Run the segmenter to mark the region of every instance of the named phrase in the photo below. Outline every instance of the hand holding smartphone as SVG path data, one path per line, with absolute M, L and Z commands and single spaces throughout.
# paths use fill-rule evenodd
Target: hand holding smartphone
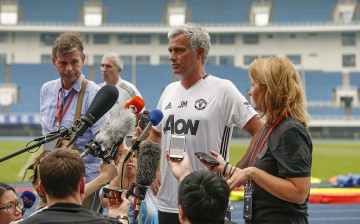
M 215 159 L 215 158 L 208 154 L 203 152 L 195 152 L 195 154 L 198 158 L 202 158 L 202 162 L 203 161 L 207 163 L 215 166 L 220 164 L 220 162 Z
M 184 135 L 171 135 L 170 146 L 169 150 L 170 158 L 179 159 L 183 159 L 185 150 L 186 138 Z
M 103 187 L 102 189 L 101 196 L 104 198 L 121 198 L 121 195 L 124 190 L 110 189 L 112 188 Z M 112 191 L 117 193 L 114 194 L 110 193 L 113 192 Z M 114 195 L 116 196 L 113 196 Z

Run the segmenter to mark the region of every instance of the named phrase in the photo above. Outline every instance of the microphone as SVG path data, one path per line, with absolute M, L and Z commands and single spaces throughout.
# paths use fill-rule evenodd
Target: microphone
M 135 116 L 130 109 L 123 109 L 119 108 L 108 122 L 100 129 L 99 133 L 95 136 L 95 140 L 89 141 L 86 145 L 86 149 L 81 155 L 82 158 L 89 154 L 96 157 L 105 153 L 109 149 L 114 148 L 116 149 L 123 141 L 127 133 L 134 131 L 136 120 Z M 106 149 L 105 152 L 102 148 L 101 145 Z
M 138 168 L 136 172 L 136 179 L 137 185 L 133 184 L 132 188 L 137 188 L 134 195 L 138 199 L 136 208 L 134 212 L 134 216 L 135 218 L 140 214 L 139 220 L 141 220 L 141 209 L 142 211 L 141 204 L 143 199 L 144 201 L 147 189 L 147 188 L 154 180 L 156 176 L 157 169 L 159 165 L 160 159 L 161 150 L 160 145 L 146 140 L 141 143 L 140 146 L 138 161 Z M 130 193 L 129 194 L 134 192 L 131 188 Z
M 23 202 L 24 206 L 22 210 L 22 215 L 24 215 L 24 214 L 27 208 L 28 209 L 29 209 L 34 205 L 36 198 L 35 194 L 30 191 L 25 191 L 21 193 L 20 198 Z
M 136 95 L 127 101 L 124 106 L 125 109 L 130 109 L 136 115 L 137 115 L 141 112 L 145 105 L 145 103 L 142 98 Z
M 130 157 L 135 150 L 139 150 L 139 146 L 142 140 L 144 140 L 145 137 L 150 130 L 150 129 L 152 126 L 156 126 L 159 124 L 163 117 L 163 113 L 159 110 L 157 109 L 153 109 L 149 114 L 149 119 L 148 117 L 149 122 L 146 126 L 145 128 L 132 146 L 129 152 L 126 156 L 124 160 L 125 163 Z
M 67 147 L 73 144 L 77 139 L 80 136 L 90 127 L 91 127 L 107 112 L 113 107 L 117 100 L 119 95 L 117 88 L 113 85 L 105 85 L 98 91 L 88 109 L 85 114 L 85 116 L 75 122 L 73 126 L 75 133 L 68 143 Z
M 150 186 L 150 185 L 154 180 L 156 176 L 157 169 L 160 161 L 161 151 L 160 145 L 147 140 L 144 140 L 140 145 L 138 164 L 138 168 L 136 174 L 136 179 L 138 184 L 146 186 Z
M 102 127 L 99 132 L 95 137 L 95 141 L 96 140 L 100 142 L 107 148 L 111 147 L 113 144 L 124 138 L 127 133 L 132 132 L 133 132 L 135 128 L 136 118 L 135 116 L 130 109 L 120 109 L 116 111 L 115 116 L 112 117 L 107 124 Z

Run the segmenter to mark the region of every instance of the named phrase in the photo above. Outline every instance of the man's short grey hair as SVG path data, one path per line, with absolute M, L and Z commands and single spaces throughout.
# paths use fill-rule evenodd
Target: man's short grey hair
M 199 25 L 191 23 L 187 23 L 187 24 L 180 25 L 176 27 L 171 31 L 168 34 L 168 38 L 169 40 L 174 37 L 180 34 L 185 34 L 187 37 L 190 45 L 193 51 L 197 51 L 200 47 L 204 48 L 204 55 L 202 59 L 202 63 L 205 65 L 207 61 L 208 55 L 210 48 L 211 44 L 210 43 L 210 36 L 208 32 L 202 27 Z
M 116 68 L 117 67 L 123 69 L 123 61 L 121 57 L 115 52 L 110 52 L 106 53 L 103 57 L 103 59 L 106 58 L 110 58 L 108 59 L 113 58 L 114 60 Z

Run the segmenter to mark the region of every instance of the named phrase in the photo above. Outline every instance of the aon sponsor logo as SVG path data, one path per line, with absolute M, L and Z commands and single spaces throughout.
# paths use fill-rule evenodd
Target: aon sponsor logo
M 180 119 L 176 119 L 175 121 L 174 115 L 170 115 L 167 120 L 165 125 L 163 129 L 163 132 L 166 133 L 167 131 L 171 131 L 171 134 L 187 134 L 196 135 L 200 121 L 198 120 L 193 120 L 195 121 L 188 119 L 189 120 Z

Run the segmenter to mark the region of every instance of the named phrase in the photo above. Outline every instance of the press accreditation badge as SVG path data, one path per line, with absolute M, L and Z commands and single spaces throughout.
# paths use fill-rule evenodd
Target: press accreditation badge
M 246 220 L 251 220 L 252 216 L 252 197 L 253 191 L 251 187 L 246 186 L 244 190 L 244 199 L 243 214 L 243 218 Z

